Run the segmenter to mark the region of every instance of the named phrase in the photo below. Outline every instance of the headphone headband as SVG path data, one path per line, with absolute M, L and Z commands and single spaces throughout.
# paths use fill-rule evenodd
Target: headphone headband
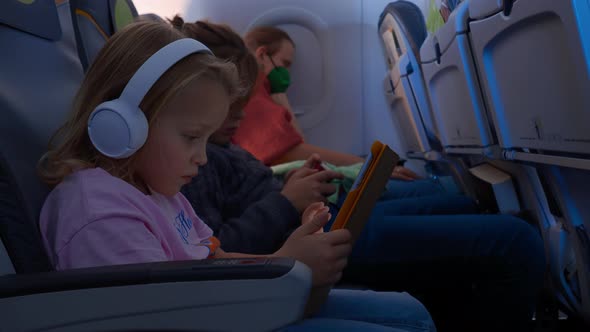
M 196 53 L 205 53 L 214 54 L 205 45 L 195 39 L 187 38 L 183 38 L 167 45 L 152 55 L 136 72 L 125 87 L 119 99 L 123 100 L 130 105 L 138 107 L 141 102 L 147 93 L 160 77 L 176 63 L 191 54 Z

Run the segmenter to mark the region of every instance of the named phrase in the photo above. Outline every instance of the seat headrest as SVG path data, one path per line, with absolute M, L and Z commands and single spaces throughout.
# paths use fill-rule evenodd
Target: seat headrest
M 40 158 L 47 149 L 49 139 L 53 134 L 66 120 L 71 108 L 71 103 L 82 80 L 84 74 L 77 54 L 69 2 L 63 0 L 57 5 L 51 0 L 50 4 L 56 11 L 61 37 L 56 40 L 50 40 L 0 23 L 0 50 L 10 50 L 10 52 L 0 51 L 0 109 L 2 116 L 0 123 L 0 238 L 10 257 L 15 271 L 19 274 L 51 270 L 49 258 L 45 253 L 38 225 L 39 213 L 50 188 L 41 182 L 37 174 L 36 165 Z M 0 11 L 4 16 L 5 3 L 17 0 L 1 0 Z
M 83 0 L 70 0 L 70 6 L 77 20 L 88 20 L 95 29 L 97 29 L 100 34 L 106 37 L 111 36 L 114 32 L 114 28 L 111 22 L 110 5 L 103 1 Z
M 400 1 L 389 3 L 384 10 L 380 17 L 379 24 L 378 26 L 380 27 L 386 15 L 389 14 L 393 16 L 404 30 L 411 45 L 409 45 L 413 51 L 418 56 L 420 47 L 426 38 L 427 32 L 425 20 L 421 9 L 415 4 L 411 2 L 403 0 Z
M 110 0 L 111 17 L 113 18 L 113 23 L 115 32 L 120 30 L 127 25 L 133 22 L 138 15 L 138 13 L 132 1 L 133 0 Z
M 5 0 L 0 2 L 0 23 L 36 36 L 55 41 L 60 39 L 62 33 L 58 16 L 55 0 Z
M 79 56 L 84 69 L 87 70 L 99 51 L 114 32 L 114 24 L 112 23 L 110 5 L 107 1 L 79 0 L 70 0 L 70 4 L 73 18 L 72 22 Z
M 137 12 L 131 0 L 113 0 L 107 1 L 85 0 L 70 0 L 72 12 L 74 18 L 73 23 L 80 60 L 86 71 L 100 50 L 111 36 L 126 25 L 134 21 L 137 16 Z

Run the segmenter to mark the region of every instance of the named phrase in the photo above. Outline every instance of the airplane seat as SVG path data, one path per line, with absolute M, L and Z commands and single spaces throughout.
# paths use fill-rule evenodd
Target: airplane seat
M 49 138 L 62 122 L 83 76 L 76 52 L 74 40 L 67 37 L 72 35 L 67 25 L 61 24 L 53 1 L 37 1 L 27 5 L 20 2 L 8 1 L 3 4 L 0 14 L 0 41 L 2 45 L 0 55 L 0 107 L 3 119 L 0 123 L 1 131 L 0 139 L 3 192 L 3 204 L 10 209 L 3 208 L 2 229 L 2 240 L 13 261 L 17 273 L 25 273 L 49 271 L 50 265 L 40 241 L 40 235 L 37 225 L 37 218 L 49 189 L 39 181 L 36 175 L 36 164 L 42 154 L 46 149 Z
M 311 272 L 306 266 L 291 259 L 232 259 L 153 263 L 58 271 L 54 271 L 49 258 L 44 249 L 37 223 L 40 210 L 49 189 L 37 176 L 36 165 L 53 133 L 65 120 L 70 108 L 70 104 L 83 77 L 83 70 L 77 52 L 69 3 L 65 0 L 39 0 L 35 1 L 3 1 L 0 6 L 0 109 L 2 116 L 0 123 L 0 308 L 2 315 L 0 331 L 65 331 L 184 330 L 195 329 L 225 331 L 252 330 L 273 330 L 294 322 L 302 317 L 311 285 Z M 232 320 L 220 318 L 230 315 Z
M 395 13 L 394 17 L 401 23 L 400 27 L 403 33 L 401 35 L 403 41 L 410 47 L 405 49 L 411 67 L 400 65 L 400 69 L 407 74 L 414 90 L 421 88 L 416 80 L 423 80 L 421 73 L 420 61 L 420 48 L 428 34 L 424 17 L 421 10 L 415 3 L 406 1 L 399 1 L 392 4 L 392 12 Z M 421 100 L 416 100 L 427 129 L 436 133 L 436 129 L 429 118 L 430 114 L 428 105 L 424 105 Z M 421 96 L 415 95 L 414 97 L 417 99 Z M 426 96 L 424 99 L 427 100 Z
M 421 10 L 416 4 L 406 1 L 399 1 L 390 4 L 390 9 L 400 24 L 401 40 L 407 45 L 405 54 L 405 59 L 400 59 L 399 66 L 403 81 L 406 91 L 409 91 L 410 105 L 419 116 L 424 128 L 431 149 L 435 151 L 443 151 L 438 136 L 438 131 L 432 115 L 429 96 L 428 97 L 420 63 L 420 48 L 427 36 L 427 30 L 425 20 Z
M 406 96 L 406 92 L 398 66 L 393 66 L 389 72 L 388 77 L 390 84 L 390 88 L 386 88 L 386 92 L 391 89 L 392 99 L 391 107 L 395 121 L 395 125 L 398 130 L 401 138 L 404 143 L 403 145 L 409 158 L 426 159 L 424 155 L 431 150 L 429 142 L 425 131 L 420 122 L 414 121 L 418 118 L 409 105 L 410 101 Z
M 453 11 L 448 20 L 435 34 L 429 36 L 423 44 L 420 51 L 421 57 L 421 64 L 428 91 L 431 98 L 433 113 L 435 117 L 442 143 L 447 153 L 462 154 L 482 154 L 488 157 L 500 157 L 488 117 L 474 61 L 468 36 L 469 30 L 468 24 L 469 20 L 468 1 L 462 3 Z
M 560 207 L 561 212 L 555 214 L 557 222 L 547 229 L 551 255 L 550 263 L 553 279 L 564 295 L 562 302 L 574 313 L 580 315 L 590 322 L 589 258 L 590 246 L 586 220 L 589 216 L 586 207 L 590 190 L 581 185 L 588 176 L 590 168 L 590 134 L 586 127 L 590 117 L 590 96 L 586 92 L 590 90 L 590 31 L 586 28 L 590 22 L 590 2 L 583 0 L 552 1 L 548 0 L 513 0 L 500 2 L 489 0 L 469 0 L 469 38 L 489 114 L 505 159 L 529 163 L 539 169 L 551 168 L 538 177 L 547 184 L 543 189 L 545 195 L 556 197 L 554 205 Z M 564 261 L 565 245 L 572 247 L 575 258 L 575 272 L 559 263 Z
M 418 63 L 419 49 L 427 34 L 425 21 L 421 10 L 413 3 L 403 0 L 388 4 L 380 16 L 378 27 L 387 52 L 395 94 L 401 102 L 401 111 L 396 112 L 400 127 L 409 127 L 414 132 L 414 136 L 407 137 L 407 132 L 404 138 L 408 143 L 409 157 L 417 157 L 421 159 L 437 159 L 441 157 L 435 152 L 442 150 L 431 115 L 429 101 L 425 92 L 421 70 Z
M 378 27 L 385 49 L 389 66 L 390 87 L 385 90 L 392 90 L 392 112 L 395 118 L 409 158 L 425 160 L 428 173 L 441 179 L 447 179 L 443 176 L 451 175 L 453 179 L 453 184 L 447 186 L 451 192 L 461 191 L 474 198 L 475 193 L 471 175 L 466 171 L 467 167 L 465 161 L 445 155 L 439 137 L 437 125 L 431 111 L 430 100 L 420 65 L 420 47 L 427 36 L 426 24 L 420 8 L 413 3 L 403 0 L 388 4 L 380 16 Z
M 500 145 L 505 151 L 506 159 L 516 159 L 549 164 L 561 164 L 590 170 L 590 133 L 586 125 L 590 120 L 590 63 L 590 31 L 586 28 L 590 22 L 590 4 L 585 0 L 552 1 L 548 0 L 512 0 L 508 1 L 472 0 L 469 5 L 470 28 L 470 40 L 482 85 Z
M 427 34 L 425 21 L 420 8 L 411 2 L 402 0 L 388 4 L 380 15 L 378 27 L 387 52 L 390 69 L 391 83 L 396 99 L 402 102 L 398 105 L 394 104 L 394 111 L 399 127 L 410 127 L 414 133 L 412 137 L 405 133 L 403 138 L 406 142 L 408 150 L 408 157 L 422 159 L 437 159 L 441 157 L 435 152 L 442 150 L 436 134 L 435 127 L 430 114 L 430 107 L 423 86 L 421 70 L 418 65 L 419 49 Z
M 590 172 L 578 169 L 553 166 L 545 166 L 543 174 L 558 205 L 556 214 L 567 237 L 569 248 L 572 254 L 570 259 L 574 263 L 561 262 L 561 270 L 553 271 L 553 275 L 558 276 L 564 280 L 558 280 L 562 284 L 567 284 L 569 293 L 566 299 L 575 313 L 581 315 L 590 325 L 590 207 L 587 203 L 590 192 L 586 184 L 590 179 Z
M 432 109 L 444 150 L 448 158 L 466 159 L 470 165 L 469 173 L 473 176 L 469 182 L 472 192 L 484 210 L 505 213 L 519 213 L 518 205 L 509 203 L 517 194 L 513 189 L 498 191 L 492 189 L 491 183 L 505 177 L 510 181 L 508 174 L 499 175 L 499 171 L 489 165 L 481 164 L 484 158 L 501 158 L 502 156 L 489 120 L 484 98 L 480 86 L 468 36 L 468 25 L 469 19 L 468 0 L 459 4 L 450 15 L 448 21 L 434 33 L 427 37 L 420 50 L 420 59 L 428 94 L 430 96 Z M 513 188 L 508 183 L 506 188 Z
M 77 46 L 80 59 L 86 71 L 108 38 L 128 24 L 134 21 L 138 16 L 137 10 L 131 0 L 113 0 L 105 1 L 71 0 L 70 4 L 72 12 L 72 20 L 75 32 Z

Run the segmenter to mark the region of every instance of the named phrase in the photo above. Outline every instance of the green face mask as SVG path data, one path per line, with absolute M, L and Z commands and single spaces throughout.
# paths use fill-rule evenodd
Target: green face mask
M 284 93 L 288 88 L 290 84 L 290 74 L 288 70 L 284 67 L 277 67 L 271 57 L 269 57 L 274 67 L 269 73 L 267 77 L 270 83 L 271 90 L 271 94 L 274 93 Z

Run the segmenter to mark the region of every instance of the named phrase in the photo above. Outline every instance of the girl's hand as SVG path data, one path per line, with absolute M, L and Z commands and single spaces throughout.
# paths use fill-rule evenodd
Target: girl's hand
M 328 221 L 331 217 L 331 215 L 327 212 L 329 211 L 329 207 L 324 205 L 322 202 L 315 202 L 317 203 L 313 203 L 306 208 L 302 215 L 302 224 L 310 223 L 318 214 L 323 213 L 328 213 Z M 321 228 L 315 233 L 324 233 L 323 228 Z
M 310 220 L 306 220 L 301 226 L 294 231 L 284 244 L 273 256 L 280 257 L 291 257 L 307 265 L 312 271 L 313 278 L 312 283 L 314 287 L 325 286 L 332 285 L 340 280 L 343 268 L 346 266 L 348 257 L 352 249 L 351 239 L 351 235 L 349 231 L 345 229 L 336 230 L 321 234 L 317 234 L 329 220 L 329 213 L 318 211 Z

